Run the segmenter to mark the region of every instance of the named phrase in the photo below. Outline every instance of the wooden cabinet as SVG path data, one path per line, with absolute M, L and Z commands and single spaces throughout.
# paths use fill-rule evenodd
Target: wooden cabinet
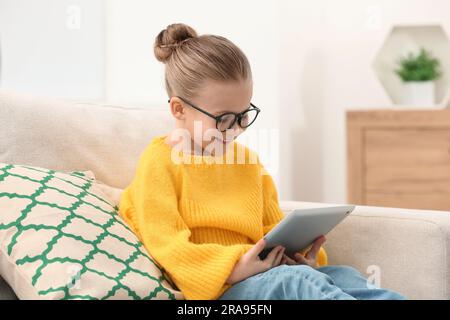
M 348 201 L 355 204 L 395 207 L 444 210 L 450 210 L 450 109 L 436 110 L 378 110 L 347 111 L 347 167 Z

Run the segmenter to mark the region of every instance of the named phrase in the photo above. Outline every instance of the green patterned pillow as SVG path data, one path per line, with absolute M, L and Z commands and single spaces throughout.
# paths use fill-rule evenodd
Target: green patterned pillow
M 14 290 L 20 299 L 184 299 L 183 295 L 173 284 L 163 271 L 148 254 L 142 244 L 128 227 L 118 214 L 117 207 L 109 201 L 96 183 L 92 172 L 75 172 L 67 173 L 36 167 L 0 163 L 0 274 Z

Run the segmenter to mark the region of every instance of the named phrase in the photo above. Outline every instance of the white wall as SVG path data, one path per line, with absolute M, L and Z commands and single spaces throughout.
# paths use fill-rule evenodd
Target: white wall
M 279 2 L 279 27 L 281 40 L 280 113 L 282 170 L 280 174 L 280 192 L 282 198 L 289 199 L 340 203 L 346 201 L 346 163 L 345 110 L 350 109 L 365 109 L 390 106 L 391 102 L 376 77 L 371 65 L 378 50 L 393 24 L 442 24 L 448 35 L 450 28 L 450 0 L 343 0 L 339 1 L 325 0 L 306 1 L 286 0 Z
M 50 95 L 73 99 L 80 98 L 95 100 L 103 98 L 104 50 L 104 37 L 103 0 L 0 0 L 0 42 L 2 54 L 1 79 L 0 88 L 11 89 L 42 95 Z

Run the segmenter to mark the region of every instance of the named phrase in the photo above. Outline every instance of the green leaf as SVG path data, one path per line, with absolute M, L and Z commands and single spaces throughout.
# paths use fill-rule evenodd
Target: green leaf
M 405 56 L 401 57 L 397 63 L 399 67 L 393 71 L 405 82 L 410 81 L 432 81 L 437 79 L 443 74 L 440 70 L 440 64 L 439 60 L 433 57 L 430 52 L 427 51 L 423 48 L 421 48 L 419 53 L 415 54 L 410 52 Z

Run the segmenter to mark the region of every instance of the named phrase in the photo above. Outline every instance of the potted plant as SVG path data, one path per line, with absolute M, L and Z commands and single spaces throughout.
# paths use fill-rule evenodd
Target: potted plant
M 439 60 L 431 56 L 431 53 L 422 48 L 418 54 L 414 54 L 411 52 L 406 56 L 400 58 L 399 63 L 399 68 L 395 70 L 396 74 L 400 77 L 404 84 L 403 104 L 410 105 L 421 105 L 423 106 L 435 104 L 435 85 L 434 81 L 441 76 L 441 71 L 439 70 L 440 64 Z

